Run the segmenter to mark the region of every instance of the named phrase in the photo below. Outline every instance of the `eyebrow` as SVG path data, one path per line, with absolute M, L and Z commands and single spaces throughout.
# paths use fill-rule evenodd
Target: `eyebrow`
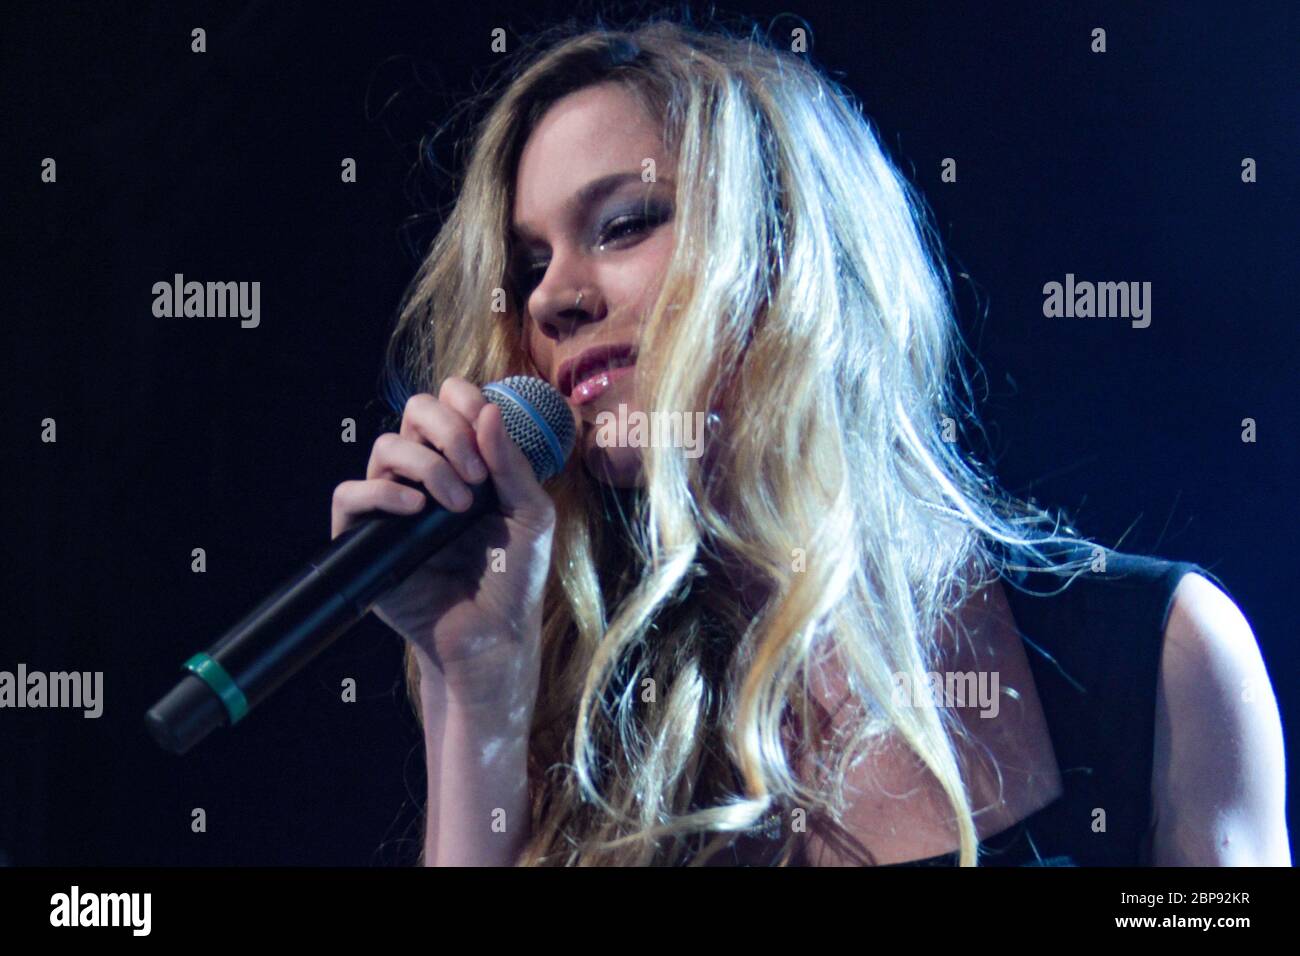
M 626 182 L 634 180 L 640 181 L 642 173 L 638 171 L 623 171 L 609 174 L 596 178 L 579 189 L 566 205 L 571 210 L 600 201 Z M 527 242 L 541 241 L 528 225 L 512 223 L 510 227 L 511 236 Z M 657 181 L 672 182 L 671 177 L 663 176 L 656 180 L 645 184 L 652 187 Z

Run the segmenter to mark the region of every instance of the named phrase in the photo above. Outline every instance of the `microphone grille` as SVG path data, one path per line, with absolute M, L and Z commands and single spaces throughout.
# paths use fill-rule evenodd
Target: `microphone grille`
M 506 432 L 529 460 L 538 481 L 542 482 L 561 472 L 573 448 L 576 428 L 573 414 L 563 396 L 545 380 L 531 376 L 517 375 L 489 384 L 483 388 L 484 398 L 500 407 Z

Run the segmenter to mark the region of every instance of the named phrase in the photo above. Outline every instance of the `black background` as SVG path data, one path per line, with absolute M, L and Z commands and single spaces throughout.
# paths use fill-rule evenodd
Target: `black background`
M 1 106 L 6 165 L 5 467 L 5 616 L 0 669 L 104 671 L 105 716 L 92 721 L 71 710 L 0 711 L 0 850 L 9 864 L 404 864 L 414 860 L 424 785 L 421 737 L 401 690 L 399 639 L 371 617 L 235 729 L 220 731 L 183 758 L 162 753 L 144 731 L 143 712 L 178 678 L 180 661 L 206 646 L 327 540 L 331 489 L 362 472 L 386 412 L 375 383 L 398 298 L 437 222 L 409 217 L 451 197 L 443 181 L 413 172 L 420 137 L 493 72 L 489 31 L 502 26 L 510 40 L 593 4 L 156 3 L 5 5 Z M 1070 510 L 1084 533 L 1123 550 L 1197 562 L 1221 577 L 1253 625 L 1287 717 L 1294 708 L 1295 467 L 1296 21 L 1293 4 L 896 3 L 733 6 L 779 36 L 807 25 L 814 59 L 854 91 L 895 159 L 930 202 L 958 282 L 962 329 L 986 373 L 978 382 L 995 465 L 1009 489 Z M 1152 325 L 1134 330 L 1126 319 L 1044 319 L 1042 286 L 1070 272 L 1080 280 L 1152 282 Z M 243 330 L 237 318 L 154 318 L 152 286 L 178 272 L 198 281 L 261 281 L 261 327 Z M 357 159 L 359 183 L 340 183 L 341 158 Z M 957 158 L 958 182 L 940 183 L 940 159 Z M 1105 27 L 1109 52 L 1090 53 L 1090 30 Z M 58 184 L 39 181 L 45 156 L 58 160 Z M 1240 182 L 1244 156 L 1258 160 L 1258 183 Z M 189 52 L 193 27 L 207 29 L 207 53 Z M 359 702 L 340 702 L 343 678 L 358 680 Z M 358 420 L 357 443 L 340 441 L 341 419 Z M 207 810 L 207 833 L 190 832 L 192 808 Z M 1258 443 L 1240 441 L 1244 417 L 1258 421 Z M 57 420 L 58 443 L 40 441 L 43 418 Z M 194 547 L 206 549 L 207 573 L 189 570 Z

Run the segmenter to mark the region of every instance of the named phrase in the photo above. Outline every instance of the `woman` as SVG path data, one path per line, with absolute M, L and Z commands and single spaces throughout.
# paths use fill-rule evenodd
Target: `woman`
M 1277 708 L 1251 631 L 1233 602 L 1191 566 L 1117 554 L 1064 533 L 1060 521 L 1005 494 L 944 437 L 962 413 L 948 373 L 956 341 L 948 280 L 913 196 L 846 95 L 798 57 L 737 37 L 661 21 L 552 39 L 505 87 L 477 131 L 457 202 L 408 292 L 388 359 L 414 383 L 397 431 L 376 440 L 365 479 L 338 485 L 331 519 L 335 536 L 371 510 L 409 514 L 425 506 L 420 486 L 446 508 L 464 509 L 468 483 L 493 480 L 502 505 L 377 605 L 377 614 L 407 640 L 409 688 L 424 726 L 429 785 L 424 864 L 994 863 L 1288 864 Z M 565 392 L 580 423 L 578 456 L 543 490 L 475 385 L 519 373 L 541 376 Z M 703 453 L 642 441 L 611 441 L 607 416 L 704 419 Z M 1103 782 L 1076 782 L 1078 760 L 1088 760 Z

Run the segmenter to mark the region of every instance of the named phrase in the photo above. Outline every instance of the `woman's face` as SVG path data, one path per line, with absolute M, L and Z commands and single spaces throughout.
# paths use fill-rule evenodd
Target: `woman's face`
M 581 424 L 577 443 L 587 469 L 598 479 L 619 487 L 631 487 L 641 480 L 640 449 L 603 441 L 595 426 L 601 411 L 617 415 L 643 411 L 636 395 L 630 361 L 634 360 L 645 317 L 656 298 L 673 248 L 673 170 L 661 142 L 661 130 L 631 95 L 615 84 L 605 83 L 570 94 L 550 107 L 525 144 L 517 170 L 512 225 L 512 277 L 524 309 L 524 344 L 538 373 L 566 395 Z M 654 182 L 642 181 L 647 159 L 653 160 Z

